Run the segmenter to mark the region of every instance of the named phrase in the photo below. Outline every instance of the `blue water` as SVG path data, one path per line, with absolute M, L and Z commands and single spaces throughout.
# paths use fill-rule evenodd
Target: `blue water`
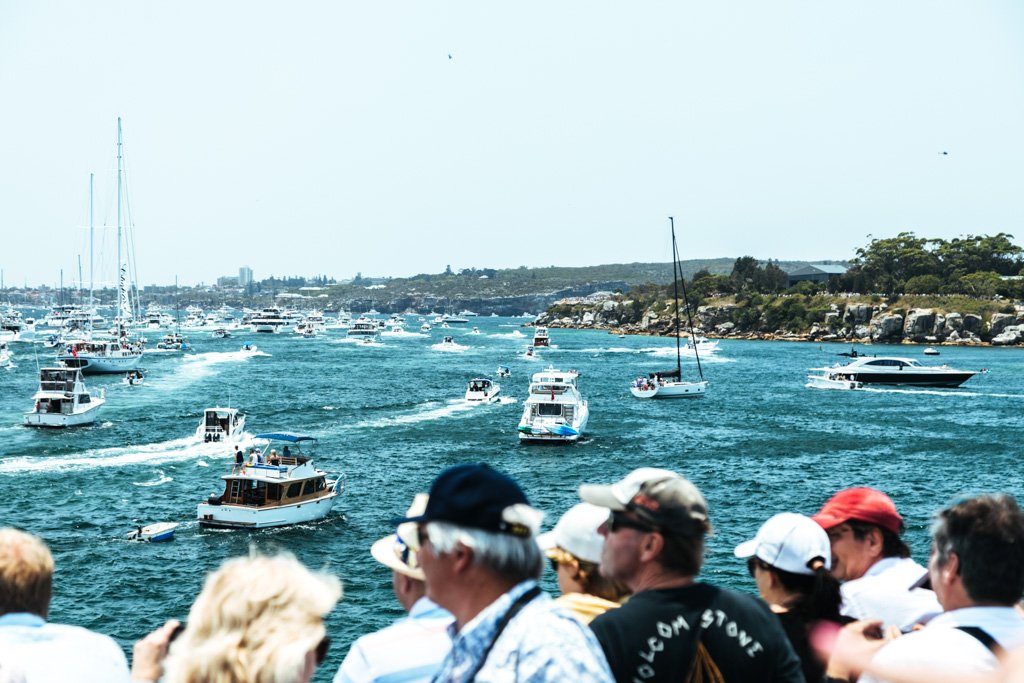
M 336 572 L 344 581 L 345 597 L 327 621 L 335 646 L 316 680 L 329 680 L 354 637 L 382 627 L 402 613 L 391 592 L 390 572 L 370 558 L 369 547 L 443 467 L 483 460 L 517 477 L 534 504 L 549 513 L 548 526 L 575 501 L 581 482 L 612 482 L 639 465 L 673 468 L 691 478 L 707 496 L 716 533 L 709 539 L 705 577 L 721 585 L 754 592 L 744 565 L 731 550 L 776 511 L 812 513 L 837 489 L 853 485 L 871 485 L 891 493 L 906 520 L 915 558 L 925 560 L 930 514 L 961 493 L 997 491 L 1024 492 L 1020 463 L 1024 400 L 1024 349 L 943 348 L 939 359 L 924 359 L 920 347 L 870 347 L 870 352 L 909 356 L 966 369 L 988 368 L 958 390 L 885 389 L 854 392 L 805 389 L 806 369 L 833 363 L 847 346 L 728 340 L 702 365 L 710 386 L 704 399 L 663 402 L 634 400 L 627 390 L 633 376 L 675 364 L 670 339 L 613 336 L 597 331 L 552 330 L 553 345 L 531 362 L 521 355 L 532 333 L 511 319 L 479 318 L 480 336 L 465 329 L 434 330 L 431 338 L 386 338 L 379 348 L 346 343 L 340 330 L 310 341 L 293 334 L 240 336 L 220 341 L 195 332 L 193 354 L 146 354 L 147 384 L 131 388 L 112 376 L 87 378 L 91 389 L 105 388 L 108 402 L 95 426 L 60 432 L 20 427 L 21 413 L 30 408 L 37 381 L 35 350 L 42 365 L 53 358 L 30 344 L 13 344 L 18 367 L 0 371 L 0 525 L 16 525 L 44 537 L 58 564 L 51 618 L 111 634 L 125 647 L 170 617 L 184 619 L 207 571 L 254 545 L 264 550 L 287 549 L 314 568 Z M 329 518 L 313 524 L 256 532 L 200 530 L 195 522 L 196 504 L 220 489 L 219 477 L 231 459 L 228 447 L 198 443 L 193 436 L 205 406 L 237 406 L 248 416 L 247 431 L 292 430 L 318 436 L 317 462 L 326 472 L 347 474 L 348 488 Z M 530 374 L 549 365 L 581 371 L 580 389 L 590 402 L 591 416 L 585 441 L 569 447 L 519 446 L 516 429 Z M 510 365 L 513 375 L 500 381 L 507 403 L 468 407 L 461 401 L 469 378 L 492 375 L 498 364 Z M 123 540 L 132 527 L 160 520 L 182 523 L 172 544 L 141 544 Z M 457 354 L 430 349 L 444 332 L 470 348 Z M 237 351 L 244 340 L 252 340 L 269 355 L 245 358 Z M 693 359 L 685 360 L 684 375 L 695 376 Z M 554 592 L 554 579 L 547 573 L 544 586 Z

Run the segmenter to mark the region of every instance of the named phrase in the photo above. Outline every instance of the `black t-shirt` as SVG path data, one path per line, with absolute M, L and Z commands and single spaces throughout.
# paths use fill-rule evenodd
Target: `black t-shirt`
M 707 584 L 697 583 L 681 588 L 643 591 L 634 595 L 621 607 L 598 616 L 590 625 L 603 649 L 615 679 L 621 683 L 640 681 L 647 683 L 680 683 L 689 672 L 696 652 L 698 634 L 727 683 L 805 683 L 801 665 L 777 618 L 764 602 L 751 596 L 720 589 Z
M 802 618 L 792 611 L 776 614 L 790 642 L 801 661 L 802 670 L 807 683 L 820 683 L 824 680 L 825 668 L 824 664 L 818 660 L 809 642 L 808 625 Z

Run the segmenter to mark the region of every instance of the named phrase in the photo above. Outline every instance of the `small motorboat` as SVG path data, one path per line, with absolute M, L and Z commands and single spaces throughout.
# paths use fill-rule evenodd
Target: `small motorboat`
M 251 354 L 255 354 L 258 350 L 257 344 L 249 343 L 248 342 L 243 344 L 240 350 L 243 353 Z
M 478 327 L 474 326 L 471 331 L 470 334 L 479 335 L 480 333 Z
M 155 542 L 163 542 L 173 540 L 175 530 L 179 525 L 178 523 L 168 522 L 162 522 L 144 526 L 140 526 L 127 534 L 127 539 L 132 540 Z
M 214 338 L 227 338 L 231 337 L 230 332 L 225 328 L 219 328 L 214 330 L 210 335 Z
M 841 373 L 831 372 L 823 372 L 818 375 L 808 375 L 806 387 L 810 388 L 829 389 L 852 390 L 863 389 L 863 383 Z
M 934 356 L 941 355 L 939 351 L 933 347 L 928 347 L 923 350 L 924 355 L 930 355 Z
M 524 356 L 528 358 L 533 358 L 535 354 L 534 353 L 534 346 L 530 345 L 532 346 L 527 346 Z
M 501 390 L 500 385 L 486 378 L 474 378 L 469 382 L 465 396 L 465 400 L 469 402 L 492 403 L 498 400 L 498 396 Z
M 144 373 L 140 370 L 130 370 L 123 379 L 122 382 L 130 386 L 135 386 L 143 384 L 145 380 Z
M 237 443 L 243 439 L 245 423 L 246 418 L 235 408 L 212 407 L 204 410 L 203 418 L 196 430 L 196 438 L 208 443 L 232 442 Z
M 499 365 L 496 370 L 496 377 L 509 377 L 511 374 L 509 367 L 501 365 Z

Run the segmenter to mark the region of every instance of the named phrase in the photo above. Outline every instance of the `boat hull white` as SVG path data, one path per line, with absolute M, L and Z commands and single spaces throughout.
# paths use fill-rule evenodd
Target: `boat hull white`
M 106 374 L 123 373 L 137 368 L 141 357 L 141 353 L 137 354 L 110 356 L 96 356 L 80 353 L 76 356 L 68 354 L 58 356 L 58 361 L 70 367 L 79 367 L 84 374 Z
M 583 404 L 577 414 L 578 418 L 571 425 L 561 421 L 546 421 L 542 419 L 536 419 L 529 423 L 521 422 L 518 430 L 519 442 L 552 443 L 570 443 L 578 441 L 583 435 L 589 418 L 589 409 Z
M 24 424 L 27 426 L 49 428 L 63 428 L 91 424 L 95 422 L 100 407 L 105 403 L 105 399 L 93 398 L 86 409 L 73 413 L 52 413 L 32 411 L 24 414 Z
M 634 397 L 646 399 L 702 398 L 706 394 L 707 381 L 699 382 L 667 382 L 641 387 L 634 386 L 629 389 Z
M 322 519 L 329 514 L 339 493 L 332 486 L 325 496 L 288 505 L 264 507 L 252 507 L 239 505 L 200 503 L 197 508 L 198 522 L 201 527 L 214 528 L 240 528 L 255 529 L 285 526 Z
M 846 390 L 855 390 L 863 388 L 863 383 L 855 380 L 824 375 L 808 375 L 806 386 L 810 388 Z

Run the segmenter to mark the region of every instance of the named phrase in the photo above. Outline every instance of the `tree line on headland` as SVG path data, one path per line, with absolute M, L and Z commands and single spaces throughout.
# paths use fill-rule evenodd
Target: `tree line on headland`
M 750 256 L 737 258 L 729 275 L 702 270 L 683 280 L 697 332 L 720 337 L 771 338 L 889 342 L 1021 344 L 1024 336 L 1024 249 L 1011 243 L 1012 235 L 972 236 L 950 240 L 921 238 L 908 231 L 891 238 L 875 239 L 858 251 L 848 270 L 823 282 L 803 281 L 790 285 L 788 273 L 774 263 L 762 264 Z M 606 328 L 614 332 L 641 334 L 672 334 L 675 326 L 671 285 L 643 285 L 608 297 L 564 299 L 551 306 L 537 323 L 553 326 Z

